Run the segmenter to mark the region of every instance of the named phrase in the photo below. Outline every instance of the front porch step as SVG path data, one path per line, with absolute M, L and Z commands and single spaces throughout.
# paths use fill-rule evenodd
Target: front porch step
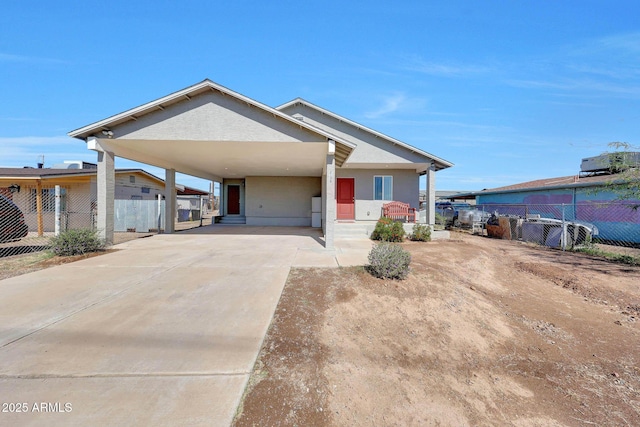
M 246 217 L 244 216 L 224 216 L 220 218 L 219 224 L 227 225 L 238 224 L 246 224 Z
M 334 224 L 334 238 L 368 238 L 371 234 L 375 226 L 375 222 L 342 223 L 338 222 Z

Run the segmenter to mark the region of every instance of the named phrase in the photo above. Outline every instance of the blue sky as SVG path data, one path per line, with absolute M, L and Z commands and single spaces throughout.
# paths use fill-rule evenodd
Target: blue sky
M 299 97 L 455 163 L 454 167 L 436 174 L 438 190 L 480 190 L 529 180 L 579 173 L 580 159 L 605 152 L 610 141 L 624 141 L 638 145 L 640 134 L 640 1 L 614 1 L 383 1 L 233 1 L 128 1 L 6 2 L 0 15 L 0 166 L 36 165 L 39 155 L 45 155 L 45 167 L 64 160 L 95 161 L 96 157 L 82 142 L 65 136 L 69 131 L 158 98 L 207 78 L 263 103 L 275 106 Z M 206 189 L 204 182 L 179 175 L 178 182 Z M 130 167 L 132 163 L 119 158 L 117 167 Z M 144 167 L 162 177 L 162 169 Z

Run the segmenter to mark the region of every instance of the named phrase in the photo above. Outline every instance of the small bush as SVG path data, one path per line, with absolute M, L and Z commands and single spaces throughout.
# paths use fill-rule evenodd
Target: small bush
M 401 280 L 407 277 L 410 270 L 411 255 L 399 245 L 383 242 L 374 246 L 371 250 L 368 256 L 369 263 L 367 269 L 373 276 L 384 279 L 388 278 Z
M 435 225 L 440 227 L 443 229 L 447 227 L 448 222 L 446 217 L 436 212 L 435 215 Z
M 75 230 L 69 230 L 61 233 L 57 236 L 53 237 L 50 242 L 50 251 L 54 254 L 60 256 L 64 256 L 79 255 L 100 250 L 104 247 L 104 243 L 98 236 L 96 231 L 89 229 L 77 229 Z
M 405 232 L 402 224 L 391 219 L 386 217 L 381 217 L 378 221 L 373 232 L 370 239 L 375 240 L 390 242 L 402 242 L 405 236 Z
M 418 241 L 427 242 L 431 241 L 431 229 L 429 226 L 422 224 L 414 224 L 412 232 L 410 236 L 409 235 L 410 240 L 414 241 Z

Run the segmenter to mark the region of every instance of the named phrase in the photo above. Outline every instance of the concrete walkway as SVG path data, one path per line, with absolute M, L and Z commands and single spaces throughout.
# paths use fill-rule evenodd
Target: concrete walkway
M 331 266 L 364 264 L 372 242 L 365 239 L 338 240 L 335 252 L 323 249 L 319 232 L 306 228 L 239 227 L 214 225 L 171 235 L 160 235 L 128 242 L 117 246 L 120 251 L 0 281 L 0 394 L 3 404 L 18 403 L 23 413 L 0 412 L 0 425 L 115 425 L 120 426 L 157 425 L 230 425 L 291 267 L 296 266 Z

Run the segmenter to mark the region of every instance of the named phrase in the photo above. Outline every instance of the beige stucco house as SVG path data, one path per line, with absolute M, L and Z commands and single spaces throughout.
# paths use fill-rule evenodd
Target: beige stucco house
M 53 232 L 55 227 L 55 187 L 60 186 L 61 196 L 62 229 L 92 228 L 96 226 L 97 200 L 97 165 L 84 162 L 75 162 L 84 166 L 76 169 L 48 168 L 0 168 L 0 194 L 12 201 L 22 212 L 30 231 Z M 159 195 L 165 196 L 165 185 L 163 180 L 142 169 L 131 168 L 115 169 L 114 200 L 156 200 Z M 193 197 L 208 196 L 208 193 L 185 186 L 177 186 L 174 197 Z
M 98 227 L 108 241 L 113 235 L 113 213 L 110 208 L 114 195 L 114 157 L 118 156 L 164 168 L 166 172 L 166 191 L 173 191 L 176 171 L 221 183 L 221 213 L 225 218 L 249 225 L 290 226 L 312 226 L 312 197 L 321 197 L 321 222 L 327 248 L 333 248 L 334 224 L 338 221 L 374 221 L 380 217 L 382 205 L 390 200 L 403 201 L 418 209 L 419 177 L 425 176 L 427 192 L 427 223 L 434 224 L 435 172 L 451 166 L 449 162 L 300 99 L 272 108 L 215 83 L 208 79 L 156 100 L 72 131 L 68 135 L 86 141 L 88 149 L 98 151 Z M 166 203 L 167 219 L 175 210 L 170 203 Z
M 54 232 L 54 215 L 55 185 L 60 186 L 62 208 L 64 219 L 63 229 L 94 227 L 97 195 L 97 172 L 95 168 L 78 169 L 34 168 L 0 168 L 0 193 L 14 202 L 22 212 L 30 231 L 47 232 Z M 155 198 L 157 194 L 164 194 L 164 182 L 159 178 L 141 169 L 120 169 L 115 172 L 114 199 L 132 199 L 147 200 Z

